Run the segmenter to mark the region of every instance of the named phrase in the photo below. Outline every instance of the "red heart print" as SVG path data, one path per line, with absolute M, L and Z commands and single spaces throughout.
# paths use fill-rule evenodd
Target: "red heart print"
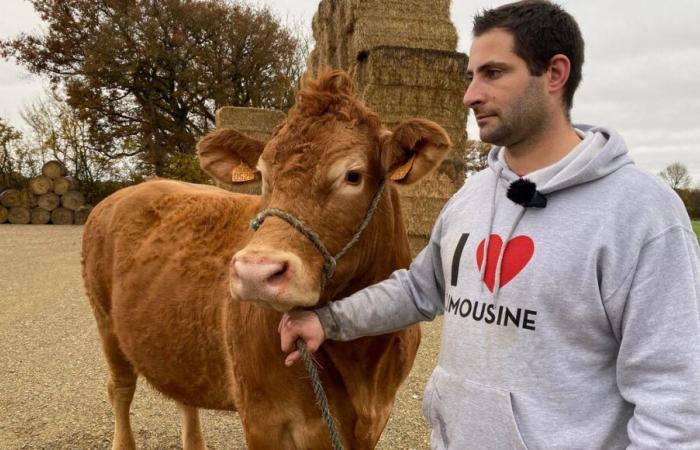
M 514 278 L 527 265 L 534 253 L 534 243 L 530 237 L 522 235 L 514 237 L 507 242 L 502 262 L 500 281 L 500 287 L 504 286 Z M 502 246 L 502 238 L 498 235 L 494 234 L 490 236 L 484 281 L 490 291 L 493 292 L 497 262 Z M 483 258 L 485 239 L 480 242 L 477 249 L 476 256 L 477 267 L 481 270 Z

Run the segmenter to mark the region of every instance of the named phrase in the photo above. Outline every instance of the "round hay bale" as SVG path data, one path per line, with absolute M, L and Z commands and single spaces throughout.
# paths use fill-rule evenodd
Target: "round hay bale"
M 29 224 L 31 219 L 31 214 L 29 209 L 24 207 L 18 206 L 20 207 L 16 207 L 10 208 L 8 216 L 8 221 L 12 224 Z
M 42 195 L 53 191 L 53 182 L 51 178 L 45 175 L 41 175 L 31 179 L 29 185 L 31 192 L 36 195 Z
M 58 207 L 51 212 L 51 223 L 58 225 L 68 225 L 73 224 L 74 216 L 73 211 L 62 207 Z
M 21 203 L 21 198 L 20 191 L 15 189 L 7 189 L 0 194 L 0 204 L 6 208 L 10 208 L 22 206 Z
M 36 207 L 31 210 L 31 224 L 48 224 L 51 219 L 51 211 L 49 211 L 40 207 Z
M 67 171 L 64 165 L 58 161 L 53 160 L 45 163 L 42 167 L 41 171 L 43 175 L 48 177 L 52 179 L 67 175 Z
M 89 215 L 93 208 L 93 205 L 86 205 L 79 208 L 74 211 L 74 224 L 78 225 L 82 225 L 86 222 Z
M 74 190 L 66 192 L 66 194 L 61 197 L 61 206 L 68 209 L 72 211 L 76 210 L 85 204 L 85 199 L 82 193 Z
M 37 199 L 38 206 L 46 210 L 51 211 L 59 207 L 60 203 L 60 197 L 54 193 L 48 193 L 43 195 L 39 196 L 38 201 Z
M 28 189 L 23 189 L 20 193 L 20 206 L 22 206 L 31 209 L 37 206 L 37 197 Z
M 0 206 L 0 224 L 2 224 L 6 222 L 8 218 L 9 212 L 9 210 L 5 207 L 4 206 Z
M 64 195 L 69 191 L 78 189 L 78 185 L 77 181 L 70 177 L 58 177 L 53 180 L 53 191 L 58 195 Z

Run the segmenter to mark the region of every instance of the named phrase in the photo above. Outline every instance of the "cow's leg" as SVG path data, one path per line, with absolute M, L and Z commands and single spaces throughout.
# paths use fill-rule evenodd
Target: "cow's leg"
M 137 375 L 133 367 L 122 352 L 115 337 L 111 332 L 100 327 L 103 343 L 103 348 L 109 367 L 110 373 L 108 383 L 108 393 L 115 417 L 115 424 L 112 450 L 135 450 L 135 442 L 130 424 L 129 412 L 136 386 Z
M 183 450 L 206 450 L 206 447 L 199 416 L 198 408 L 185 405 L 178 403 L 178 406 L 181 412 L 182 439 L 183 445 Z

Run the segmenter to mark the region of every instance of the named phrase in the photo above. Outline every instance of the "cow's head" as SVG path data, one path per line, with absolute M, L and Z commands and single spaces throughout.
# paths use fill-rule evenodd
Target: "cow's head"
M 390 131 L 382 127 L 379 117 L 354 98 L 352 81 L 342 71 L 326 71 L 314 80 L 307 80 L 300 91 L 295 105 L 267 143 L 252 139 L 232 129 L 220 129 L 204 137 L 198 145 L 199 164 L 210 174 L 224 183 L 251 180 L 258 171 L 262 178 L 262 209 L 274 208 L 288 213 L 314 232 L 332 255 L 338 253 L 355 234 L 383 180 L 388 180 L 375 214 L 355 245 L 339 260 L 334 274 L 327 282 L 325 292 L 329 295 L 337 294 L 341 285 L 347 285 L 359 271 L 370 271 L 378 252 L 393 252 L 392 243 L 400 239 L 405 246 L 406 236 L 395 237 L 397 209 L 393 184 L 412 184 L 419 180 L 440 163 L 450 149 L 449 137 L 439 125 L 424 119 L 408 119 Z M 288 222 L 276 216 L 268 216 L 244 248 L 233 256 L 230 267 L 230 292 L 235 300 L 261 302 L 282 311 L 297 307 L 315 306 L 321 298 L 324 258 L 308 237 L 298 231 Z

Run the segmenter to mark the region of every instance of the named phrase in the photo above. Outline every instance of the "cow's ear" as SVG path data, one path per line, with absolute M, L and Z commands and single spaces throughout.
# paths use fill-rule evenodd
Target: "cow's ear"
M 387 132 L 380 137 L 381 143 L 381 161 L 387 177 L 399 184 L 411 184 L 418 181 L 441 163 L 448 153 L 451 146 L 451 141 L 445 130 L 439 125 L 426 119 L 410 119 L 399 124 L 391 132 Z
M 222 128 L 204 136 L 197 145 L 197 152 L 201 168 L 219 181 L 228 184 L 252 181 L 255 177 L 255 169 L 258 159 L 264 148 L 265 143 L 249 137 L 231 128 Z

